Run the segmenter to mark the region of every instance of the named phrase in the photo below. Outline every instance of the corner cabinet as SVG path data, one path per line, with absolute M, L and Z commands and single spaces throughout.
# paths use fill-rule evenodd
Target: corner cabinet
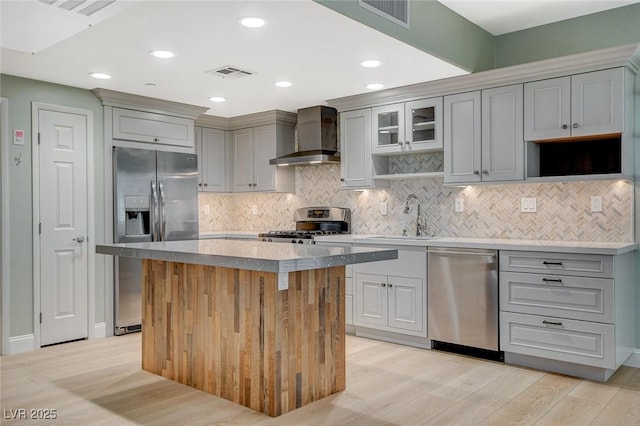
M 523 100 L 523 84 L 507 86 L 447 96 L 444 97 L 444 182 L 450 184 L 524 180 Z
M 372 108 L 372 155 L 389 155 L 415 153 L 433 150 L 442 150 L 443 146 L 442 131 L 442 97 L 421 100 Z
M 371 108 L 344 112 L 340 113 L 340 137 L 341 159 L 341 187 L 344 189 L 352 189 L 369 188 L 373 186 L 372 175 L 371 142 Z
M 624 68 L 617 68 L 525 83 L 525 139 L 529 141 L 621 133 L 624 131 Z
M 277 123 L 266 125 L 236 130 L 232 132 L 233 172 L 233 192 L 295 192 L 295 169 L 288 167 L 279 167 L 269 164 L 269 160 L 278 156 L 278 145 L 289 146 L 293 147 L 294 127 Z
M 198 156 L 198 190 L 201 192 L 229 192 L 230 188 L 230 171 L 231 167 L 230 156 L 230 141 L 229 132 L 223 130 L 200 127 L 195 127 L 195 140 L 196 152 Z

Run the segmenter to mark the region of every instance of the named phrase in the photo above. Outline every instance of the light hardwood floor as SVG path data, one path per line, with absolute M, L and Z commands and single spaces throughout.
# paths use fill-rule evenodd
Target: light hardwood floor
M 211 425 L 216 424 L 305 425 L 475 425 L 533 424 L 538 425 L 640 425 L 640 369 L 623 367 L 606 383 L 599 383 L 441 352 L 412 348 L 350 336 L 347 340 L 347 390 L 277 418 L 272 418 L 211 395 L 142 371 L 140 365 L 140 333 L 125 336 L 63 344 L 28 353 L 1 357 L 1 425 L 51 424 L 45 420 L 11 420 L 7 418 L 20 409 L 46 409 L 56 409 L 55 424 L 88 425 Z

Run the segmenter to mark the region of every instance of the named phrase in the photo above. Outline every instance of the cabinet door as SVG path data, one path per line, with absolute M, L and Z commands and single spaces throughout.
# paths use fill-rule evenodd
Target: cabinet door
M 480 91 L 444 96 L 444 183 L 465 183 L 481 181 L 480 169 L 481 165 L 481 111 L 480 107 L 481 97 Z
M 624 73 L 624 68 L 619 68 L 576 75 L 572 76 L 571 85 L 572 108 L 571 117 L 572 136 L 579 136 L 614 133 L 622 133 L 624 129 Z
M 367 326 L 377 328 L 386 328 L 387 324 L 387 276 L 368 274 L 356 274 L 356 325 Z
M 276 191 L 276 170 L 277 166 L 269 164 L 269 160 L 276 157 L 276 124 L 271 124 L 254 128 L 254 191 Z
M 199 157 L 199 163 L 201 172 L 199 184 L 199 190 L 206 192 L 223 192 L 227 191 L 227 159 L 228 153 L 225 138 L 225 132 L 221 130 L 206 128 L 201 128 L 201 134 Z
M 442 112 L 443 102 L 443 98 L 435 98 L 431 99 L 421 100 L 406 103 L 405 108 L 406 132 L 406 137 L 405 150 L 415 152 L 430 150 L 438 150 L 443 148 Z
M 113 139 L 135 141 L 194 148 L 194 120 L 161 114 L 118 108 L 113 108 L 113 122 L 112 120 Z
M 372 154 L 378 154 L 393 153 L 402 151 L 406 141 L 405 136 L 405 129 L 404 104 L 394 104 L 373 108 L 371 109 L 372 125 Z
M 233 192 L 247 192 L 253 190 L 254 180 L 254 135 L 253 128 L 248 128 L 234 131 L 232 136 L 233 142 L 233 161 L 234 165 L 233 170 L 234 181 Z
M 527 83 L 524 86 L 524 122 L 525 126 L 524 135 L 526 141 L 560 138 L 565 138 L 571 135 L 570 123 L 571 111 L 571 81 L 569 76 Z
M 424 280 L 413 278 L 389 276 L 387 281 L 388 301 L 388 323 L 389 327 L 404 330 L 408 330 L 422 333 L 425 329 L 424 318 L 425 305 L 424 307 Z
M 343 188 L 367 188 L 372 186 L 371 165 L 371 109 L 364 109 L 346 112 L 340 114 L 341 156 L 341 180 Z
M 523 84 L 496 88 L 482 91 L 482 148 L 481 152 L 482 160 L 482 181 L 524 180 L 524 151 L 523 128 Z

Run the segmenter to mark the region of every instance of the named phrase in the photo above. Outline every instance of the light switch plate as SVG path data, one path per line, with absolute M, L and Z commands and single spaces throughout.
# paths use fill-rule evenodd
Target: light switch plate
M 537 210 L 536 202 L 536 198 L 521 198 L 521 212 L 526 213 L 535 213 Z
M 380 205 L 380 214 L 384 216 L 386 216 L 388 213 L 388 207 L 387 202 L 381 202 Z
M 456 198 L 455 201 L 454 210 L 456 213 L 460 213 L 464 211 L 464 199 L 462 198 Z
M 258 213 L 257 205 L 252 205 L 251 209 L 252 215 L 257 215 Z
M 209 204 L 205 204 L 204 207 L 204 214 L 208 215 L 209 213 L 210 215 L 210 206 Z
M 598 213 L 602 212 L 603 210 L 602 197 L 600 196 L 591 196 L 591 212 Z

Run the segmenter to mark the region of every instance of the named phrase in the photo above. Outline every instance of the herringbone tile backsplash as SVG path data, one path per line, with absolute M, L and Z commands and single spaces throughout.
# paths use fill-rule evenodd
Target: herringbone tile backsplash
M 415 201 L 410 201 L 410 214 L 403 214 L 406 197 L 412 193 L 418 195 L 428 234 L 435 236 L 503 238 L 586 241 L 633 242 L 633 185 L 623 181 L 605 181 L 558 183 L 536 183 L 457 187 L 444 186 L 442 178 L 432 179 L 413 179 L 392 181 L 389 188 L 360 191 L 340 190 L 340 165 L 321 165 L 316 166 L 297 166 L 296 171 L 296 194 L 267 194 L 263 193 L 231 194 L 200 194 L 200 232 L 245 230 L 250 231 L 263 231 L 294 228 L 293 213 L 296 208 L 325 205 L 347 207 L 352 210 L 353 233 L 378 234 L 401 234 L 404 228 L 411 234 L 415 229 L 416 210 Z M 537 213 L 520 213 L 520 197 L 535 197 L 537 201 Z M 603 196 L 603 213 L 590 213 L 590 197 L 594 195 Z M 464 199 L 464 213 L 454 213 L 455 198 Z M 388 215 L 379 214 L 382 201 L 388 204 Z M 204 215 L 204 204 L 210 205 L 210 215 Z M 257 206 L 257 215 L 252 215 L 252 205 Z

